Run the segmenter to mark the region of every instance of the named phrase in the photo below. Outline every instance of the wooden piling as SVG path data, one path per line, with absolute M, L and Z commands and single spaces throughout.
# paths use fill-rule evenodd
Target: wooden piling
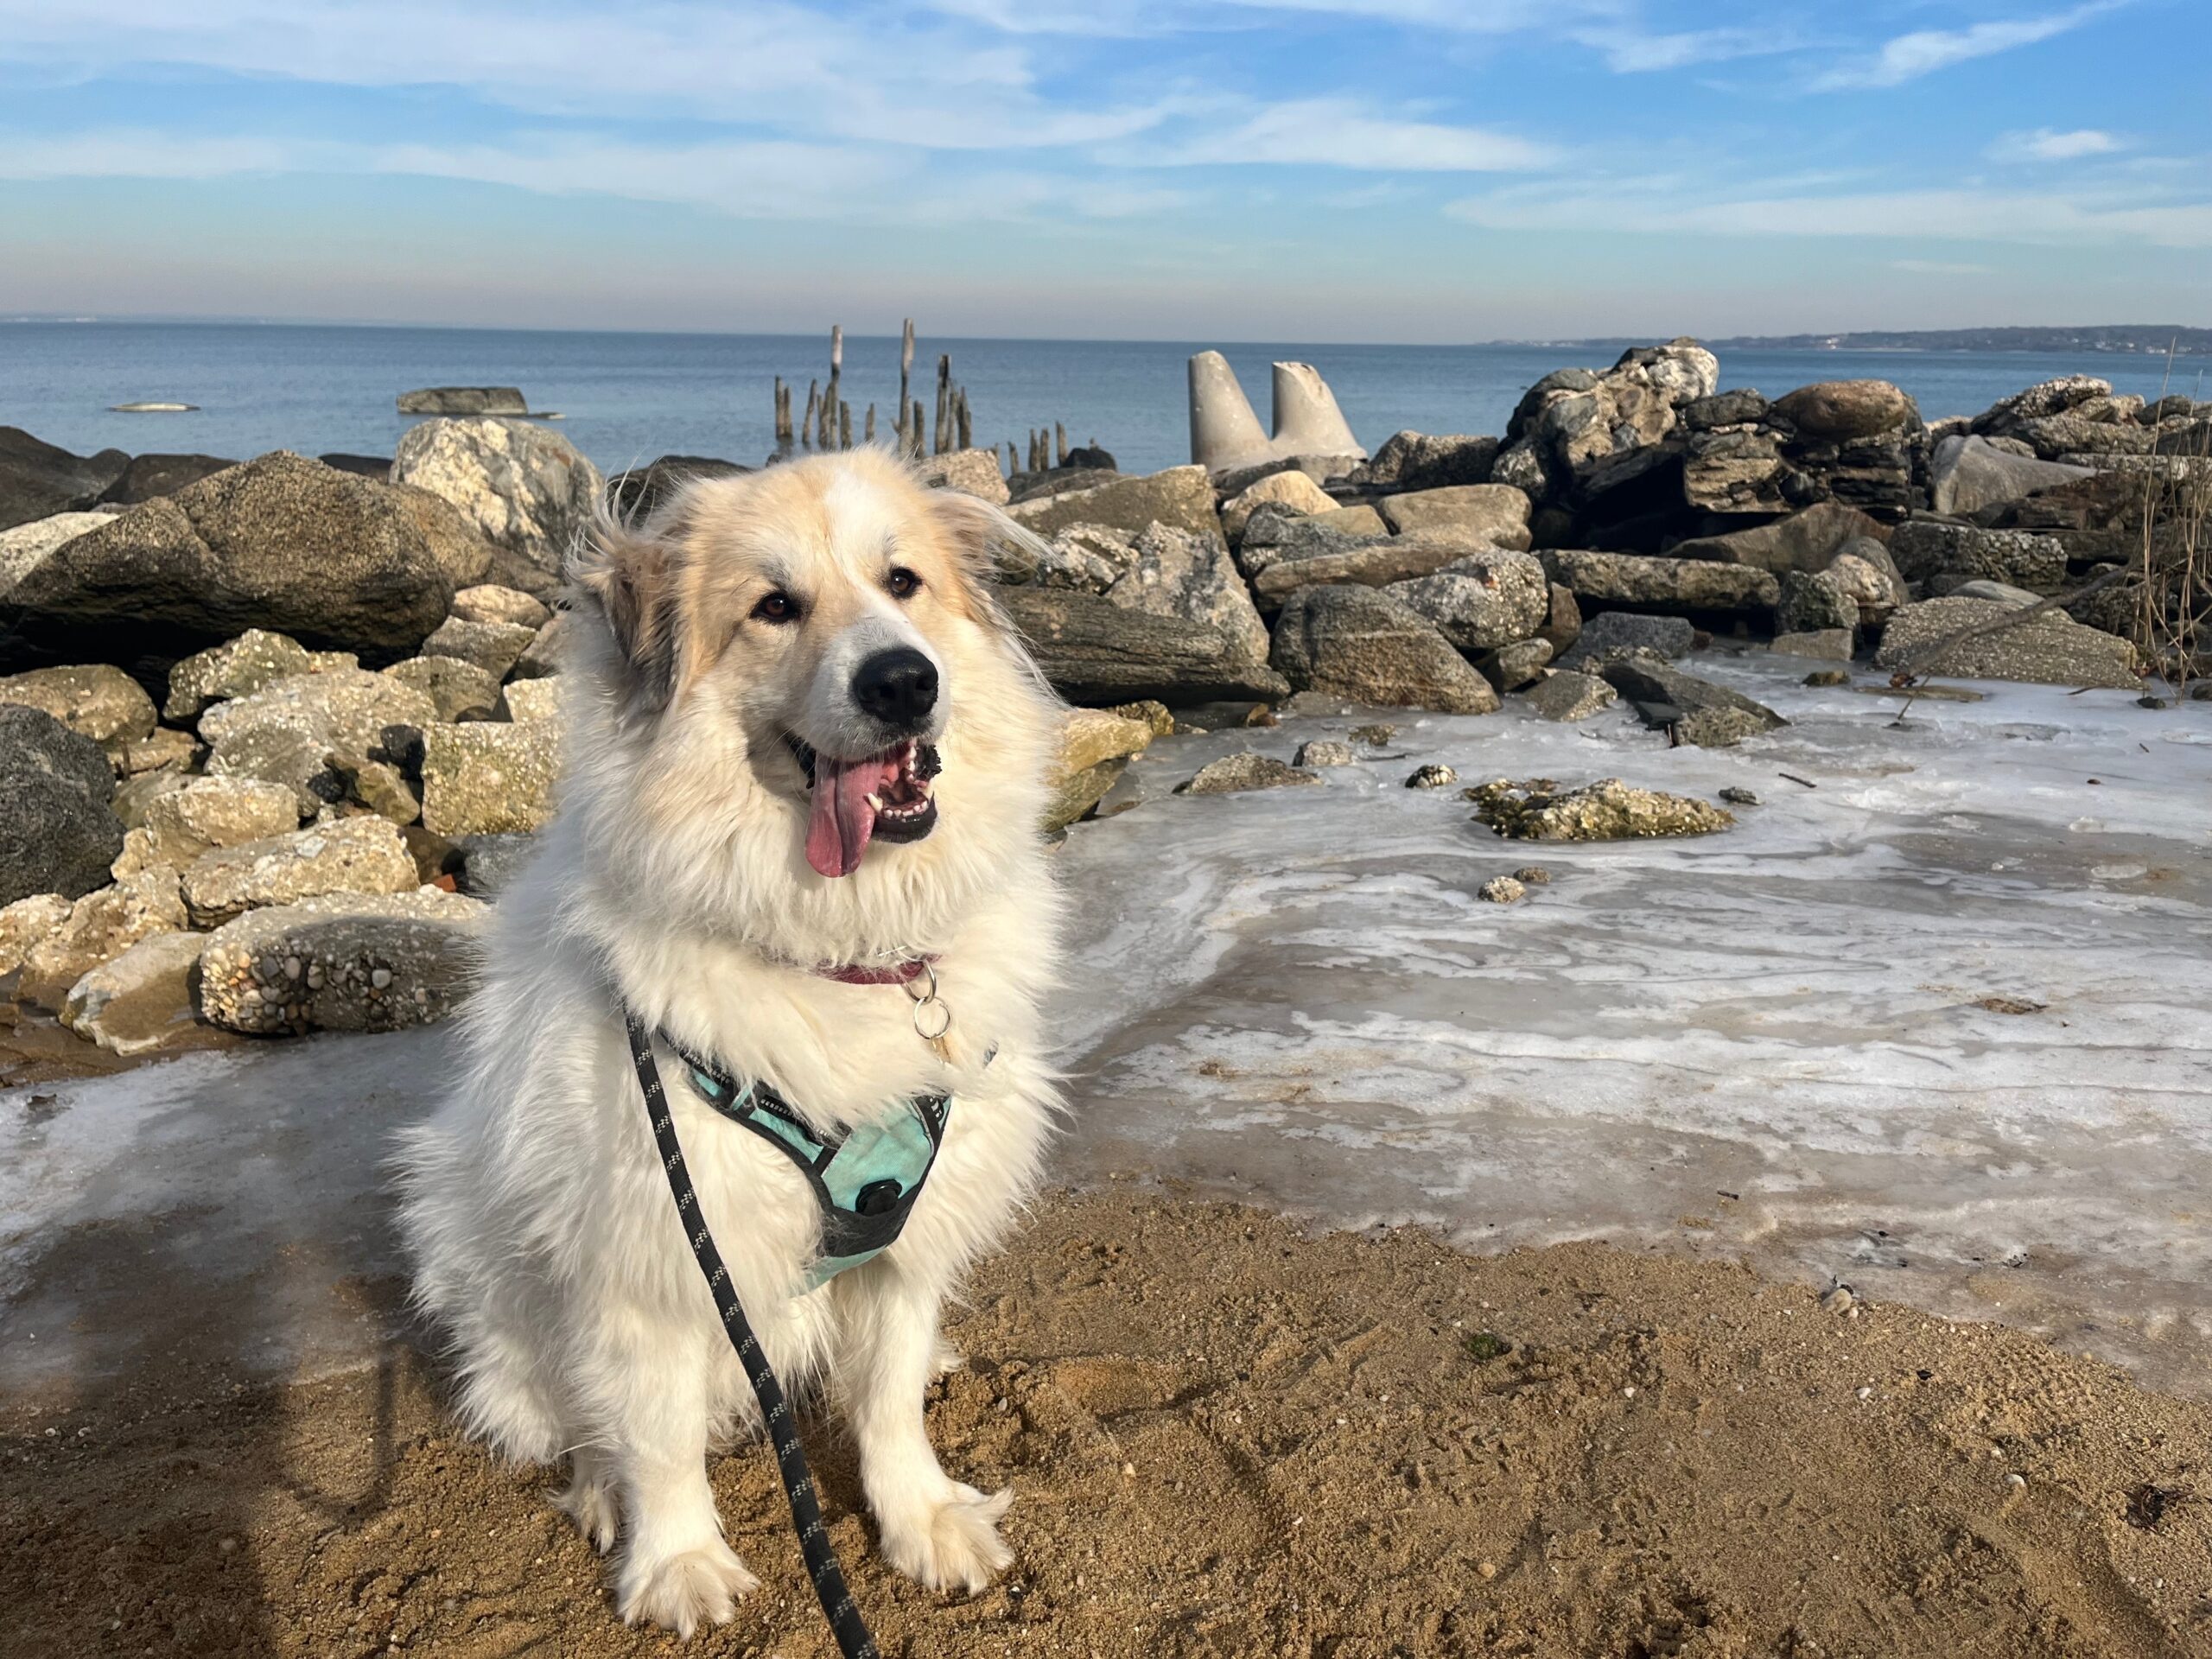
M 820 396 L 818 382 L 810 380 L 809 399 L 799 428 L 802 444 L 809 448 L 814 447 L 815 434 L 819 416 Z

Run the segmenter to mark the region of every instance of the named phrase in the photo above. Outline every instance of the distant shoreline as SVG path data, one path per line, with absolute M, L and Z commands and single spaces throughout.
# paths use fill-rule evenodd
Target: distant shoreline
M 2014 327 L 1913 331 L 1865 331 L 1702 339 L 1700 342 L 1713 351 L 1741 350 L 1977 354 L 2087 353 L 2118 356 L 2188 356 L 2212 353 L 2212 329 L 2170 325 L 2108 325 L 2092 327 Z M 1650 342 L 1634 337 L 1596 337 L 1564 340 L 1497 340 L 1484 344 L 1589 350 L 1620 350 Z

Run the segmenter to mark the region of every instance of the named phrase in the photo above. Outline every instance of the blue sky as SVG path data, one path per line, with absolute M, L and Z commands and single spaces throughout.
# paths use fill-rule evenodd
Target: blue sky
M 1846 5 L 1598 0 L 939 0 L 934 4 L 448 4 L 404 0 L 0 0 L 0 313 L 207 315 L 569 327 L 887 332 L 911 312 L 936 334 L 1408 341 L 2095 321 L 2212 322 L 2212 6 L 2204 0 L 1864 0 Z

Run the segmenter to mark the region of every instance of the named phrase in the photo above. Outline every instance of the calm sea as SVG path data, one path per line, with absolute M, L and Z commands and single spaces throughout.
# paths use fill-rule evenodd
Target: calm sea
M 772 378 L 795 382 L 802 406 L 809 378 L 827 378 L 827 337 L 196 324 L 0 323 L 0 420 L 73 450 L 186 451 L 240 458 L 274 449 L 389 454 L 407 423 L 394 409 L 399 391 L 432 385 L 518 385 L 535 409 L 561 412 L 560 429 L 606 470 L 673 452 L 758 462 L 772 446 Z M 977 443 L 1025 442 L 1029 428 L 1065 422 L 1071 444 L 1096 439 L 1128 470 L 1152 470 L 1188 461 L 1185 359 L 1211 342 L 1122 342 L 944 339 L 918 343 L 916 394 L 933 410 L 936 355 L 945 352 L 969 397 Z M 1500 433 L 1523 389 L 1549 370 L 1574 363 L 1605 367 L 1613 354 L 1565 347 L 1284 345 L 1224 345 L 1264 424 L 1269 419 L 1269 363 L 1283 357 L 1314 363 L 1329 381 L 1356 433 L 1371 448 L 1394 431 Z M 1913 395 L 1928 418 L 1974 412 L 2025 385 L 2079 371 L 2106 377 L 2120 391 L 2158 396 L 2167 380 L 2164 359 L 2101 354 L 1739 352 L 1721 354 L 1723 388 L 1752 385 L 1771 396 L 1820 378 L 1891 378 Z M 865 406 L 874 400 L 886 432 L 897 389 L 899 342 L 890 338 L 848 338 L 843 383 L 858 435 Z M 187 414 L 116 414 L 109 405 L 144 400 L 199 404 Z M 2171 389 L 2201 395 L 2199 359 L 2184 359 Z

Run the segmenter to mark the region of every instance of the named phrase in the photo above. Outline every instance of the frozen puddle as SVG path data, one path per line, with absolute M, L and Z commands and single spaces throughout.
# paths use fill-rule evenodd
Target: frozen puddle
M 1688 664 L 1770 701 L 1796 723 L 1733 751 L 1670 750 L 1620 709 L 1584 725 L 1399 715 L 1391 757 L 1326 773 L 1325 787 L 1194 798 L 1167 792 L 1209 758 L 1248 747 L 1279 755 L 1359 722 L 1325 719 L 1159 743 L 1124 781 L 1130 811 L 1077 830 L 1062 855 L 1078 922 L 1061 1023 L 1070 1039 L 1074 1112 L 1058 1172 L 1080 1183 L 1135 1172 L 1350 1225 L 1419 1220 L 1475 1249 L 1586 1237 L 1717 1255 L 1953 1314 L 2000 1319 L 2136 1365 L 2152 1382 L 2202 1393 L 2212 1342 L 2212 704 L 2147 712 L 2124 694 L 1987 685 L 1982 703 L 1920 702 L 1898 731 L 1891 700 L 1798 686 L 1808 664 L 1707 656 Z M 446 1034 L 430 1032 L 196 1056 L 113 1078 L 0 1095 L 0 1399 L 230 1354 L 270 1371 L 356 1363 L 389 1325 L 396 1263 L 377 1179 L 384 1147 L 447 1074 Z M 1457 791 L 1403 789 L 1414 766 L 1440 760 L 1462 777 L 1603 778 L 1711 797 L 1732 784 L 1761 795 L 1731 832 L 1707 839 L 1586 845 L 1503 842 L 1473 823 Z M 1477 901 L 1482 881 L 1535 863 L 1553 878 L 1513 907 Z
M 1804 663 L 1707 656 L 1688 664 L 1776 705 L 1794 725 L 1732 751 L 1669 750 L 1623 709 L 1571 728 L 1526 716 L 1401 716 L 1392 759 L 1326 773 L 1327 787 L 1203 798 L 1165 794 L 1205 760 L 1245 746 L 1279 754 L 1359 722 L 1332 720 L 1160 744 L 1133 772 L 1139 806 L 1071 838 L 1068 869 L 1090 918 L 1065 1020 L 1083 1033 L 1072 1172 L 1151 1171 L 1348 1225 L 1421 1221 L 1476 1249 L 1586 1237 L 1750 1258 L 1756 1265 L 1963 1316 L 2000 1318 L 2133 1363 L 2167 1387 L 2191 1387 L 2212 1339 L 2212 706 L 2145 711 L 2128 695 L 1984 684 L 1985 702 L 1918 702 L 1900 731 L 1891 699 L 1800 686 Z M 1408 791 L 1406 774 L 1431 760 L 1453 765 L 1464 783 L 1543 774 L 1572 784 L 1605 776 L 1709 798 L 1732 784 L 1760 795 L 1729 833 L 1701 839 L 1580 845 L 1499 841 L 1452 791 Z M 1477 901 L 1482 881 L 1535 863 L 1553 878 L 1512 907 Z

